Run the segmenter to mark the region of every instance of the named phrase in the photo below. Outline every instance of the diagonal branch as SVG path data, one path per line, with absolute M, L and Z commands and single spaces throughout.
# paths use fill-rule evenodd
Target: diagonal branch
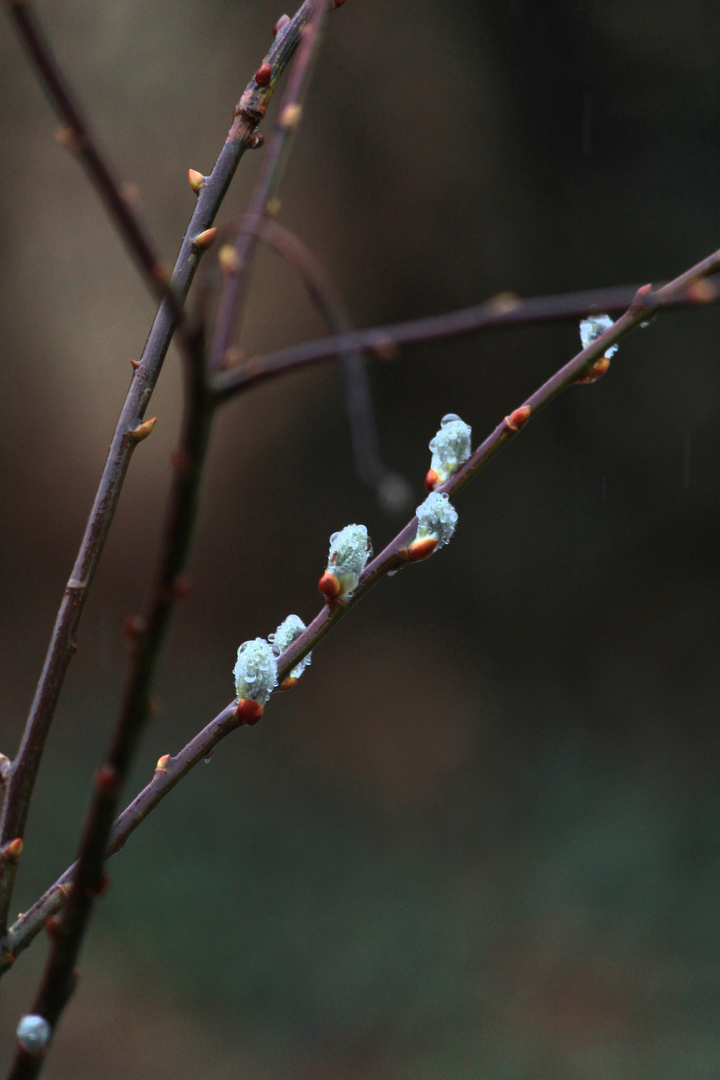
M 30 0 L 7 0 L 9 12 L 26 47 L 49 97 L 64 126 L 59 135 L 61 143 L 81 160 L 107 211 L 139 266 L 148 285 L 161 301 L 167 290 L 167 273 L 157 258 L 143 226 L 131 209 L 97 143 L 53 54 Z
M 253 255 L 257 244 L 259 228 L 266 214 L 268 203 L 276 191 L 291 138 L 301 118 L 301 98 L 309 80 L 319 41 L 320 33 L 327 8 L 323 0 L 309 0 L 310 13 L 308 22 L 303 31 L 297 59 L 281 102 L 279 120 L 267 145 L 263 166 L 235 241 L 232 258 L 225 260 L 223 285 L 218 305 L 216 321 L 209 352 L 209 366 L 211 371 L 218 371 L 225 367 L 234 328 L 240 316 L 247 290 Z M 278 74 L 271 63 L 265 72 L 262 67 L 258 72 L 273 86 Z M 278 38 L 284 39 L 290 28 L 280 20 L 276 27 Z
M 263 356 L 252 357 L 240 368 L 219 372 L 213 378 L 213 389 L 223 400 L 234 396 L 248 382 L 256 383 L 274 378 L 288 371 L 298 370 L 323 362 L 335 361 L 347 350 L 357 350 L 385 361 L 398 359 L 409 350 L 491 330 L 571 320 L 602 312 L 617 313 L 624 311 L 636 296 L 637 286 L 625 286 L 522 300 L 513 294 L 502 294 L 480 305 L 440 315 L 336 335 L 294 346 Z M 661 305 L 669 308 L 716 303 L 720 297 L 720 282 L 702 281 L 698 278 L 695 285 L 688 286 Z
M 661 308 L 672 305 L 707 276 L 720 270 L 720 250 L 654 293 L 648 285 L 639 289 L 627 310 L 613 326 L 568 362 L 497 426 L 460 469 L 438 489 L 453 499 L 462 489 L 523 427 L 526 423 L 565 389 L 586 376 L 611 346 Z M 153 778 L 115 821 L 107 850 L 107 856 L 120 850 L 135 829 L 181 779 L 239 724 L 235 703 L 231 702 L 175 756 L 165 755 L 158 762 Z M 342 604 L 325 604 L 315 618 L 278 659 L 278 680 L 281 684 L 290 672 L 364 595 L 387 574 L 408 563 L 408 547 L 415 537 L 418 521 L 415 516 L 365 569 L 352 596 Z M 48 919 L 65 905 L 75 867 L 71 866 L 10 929 L 6 946 L 13 959 L 0 957 L 0 975 L 7 969 L 15 956 L 26 949 Z
M 75 635 L 115 510 L 134 447 L 151 431 L 151 421 L 142 421 L 178 321 L 177 303 L 166 295 L 160 306 L 136 370 L 118 422 L 79 552 L 62 600 L 18 754 L 9 769 L 0 830 L 0 847 L 23 836 L 31 795 L 64 677 L 75 648 Z M 314 8 L 314 0 L 306 1 L 268 52 L 263 64 L 272 66 L 275 76 L 269 86 L 252 79 L 234 111 L 234 121 L 211 175 L 200 186 L 197 203 L 171 275 L 169 289 L 180 304 L 184 301 L 203 252 L 212 243 L 215 233 L 210 228 L 244 151 L 258 145 L 257 126 L 264 115 L 276 82 L 290 60 Z M 4 935 L 18 861 L 0 860 L 0 938 Z M 57 997 L 50 1010 L 58 1016 L 62 1006 Z M 79 899 L 77 909 L 88 906 Z M 75 941 L 67 956 L 79 945 Z M 337 6 L 330 0 L 325 0 L 329 7 Z

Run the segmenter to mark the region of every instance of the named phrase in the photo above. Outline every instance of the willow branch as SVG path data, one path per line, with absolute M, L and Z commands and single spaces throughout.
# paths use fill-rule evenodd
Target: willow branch
M 258 229 L 267 211 L 267 205 L 277 189 L 291 136 L 298 124 L 301 116 L 301 98 L 310 76 L 319 41 L 320 31 L 328 7 L 323 0 L 308 0 L 308 19 L 302 31 L 298 55 L 280 106 L 279 120 L 268 142 L 262 168 L 233 246 L 232 257 L 224 260 L 224 277 L 209 354 L 210 371 L 218 371 L 226 366 L 233 330 L 240 315 L 247 290 L 252 261 L 257 242 Z M 274 66 L 270 65 L 268 71 L 258 71 L 274 86 L 277 76 Z M 290 26 L 281 26 L 282 20 L 277 25 L 277 36 L 284 38 Z
M 439 490 L 454 499 L 470 480 L 542 409 L 567 388 L 587 376 L 613 345 L 662 307 L 672 306 L 687 290 L 720 268 L 720 250 L 653 294 L 649 285 L 638 289 L 628 309 L 614 325 L 574 357 L 505 418 L 477 448 L 468 460 Z M 112 855 L 123 847 L 130 835 L 176 784 L 222 740 L 239 726 L 235 701 L 228 705 L 175 756 L 167 755 L 160 758 L 152 779 L 115 821 L 106 854 Z M 414 517 L 365 569 L 352 596 L 342 604 L 325 604 L 313 621 L 278 659 L 278 680 L 281 684 L 291 671 L 386 574 L 409 563 L 408 549 L 416 534 L 418 519 Z M 26 949 L 50 916 L 58 912 L 66 904 L 74 867 L 70 867 L 10 929 L 6 945 L 14 957 Z M 9 967 L 11 960 L 0 957 L 0 974 Z
M 440 315 L 326 337 L 261 356 L 249 358 L 242 367 L 216 373 L 213 378 L 212 387 L 222 400 L 232 397 L 248 382 L 262 382 L 288 372 L 339 359 L 343 353 L 353 349 L 385 361 L 400 359 L 405 352 L 419 347 L 433 345 L 487 331 L 578 319 L 593 314 L 623 312 L 637 293 L 637 285 L 523 299 L 511 294 L 502 294 L 480 305 Z M 715 303 L 720 296 L 720 282 L 704 281 L 696 287 L 689 285 L 671 298 L 664 300 L 662 306 L 667 308 L 684 307 Z
M 159 299 L 163 298 L 167 290 L 167 272 L 158 259 L 142 225 L 133 212 L 95 138 L 50 47 L 30 0 L 6 0 L 9 12 L 54 108 L 63 125 L 57 135 L 61 144 L 78 157 L 85 168 L 108 213 L 138 265 L 148 286 Z
M 203 252 L 214 240 L 212 223 L 245 149 L 258 145 L 256 126 L 263 118 L 277 79 L 290 61 L 313 8 L 314 0 L 306 1 L 268 52 L 263 65 L 270 65 L 275 75 L 271 83 L 263 86 L 252 79 L 235 109 L 233 123 L 213 170 L 199 188 L 197 203 L 168 284 L 175 300 L 166 295 L 159 308 L 119 418 L 99 486 L 74 567 L 65 590 L 18 754 L 9 769 L 0 833 L 0 847 L 23 836 L 32 791 L 64 677 L 75 648 L 75 636 L 87 596 L 108 533 L 134 448 L 149 431 L 143 418 L 177 323 L 177 302 L 183 303 Z M 0 863 L 0 941 L 4 933 L 18 862 L 5 860 Z M 68 958 L 78 945 L 77 941 L 64 951 Z M 59 995 L 50 1009 L 58 1014 Z

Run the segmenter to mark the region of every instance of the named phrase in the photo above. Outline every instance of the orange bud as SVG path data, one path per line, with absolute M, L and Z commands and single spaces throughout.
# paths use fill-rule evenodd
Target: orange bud
M 251 726 L 255 725 L 262 717 L 264 709 L 258 702 L 251 699 L 239 699 L 235 714 L 239 722 L 246 725 Z
M 519 431 L 522 426 L 526 423 L 530 416 L 531 410 L 529 406 L 523 406 L 514 410 L 509 416 L 505 417 L 505 422 L 508 428 L 513 431 Z
M 604 356 L 591 366 L 585 375 L 576 379 L 576 384 L 587 384 L 595 382 L 603 376 L 607 371 L 610 365 L 610 358 Z
M 440 478 L 435 469 L 431 468 L 426 475 L 425 480 L 425 487 L 428 492 L 433 492 L 440 482 Z
M 329 603 L 334 601 L 339 597 L 342 592 L 342 587 L 337 577 L 333 574 L 326 571 L 318 582 L 318 588 L 321 593 Z
M 416 540 L 407 549 L 409 561 L 419 561 L 428 557 L 434 552 L 438 545 L 438 537 L 429 536 L 422 539 Z

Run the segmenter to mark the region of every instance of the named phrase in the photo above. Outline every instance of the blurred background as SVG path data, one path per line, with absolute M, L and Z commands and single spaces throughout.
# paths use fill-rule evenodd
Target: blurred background
M 98 907 L 84 954 L 82 981 L 56 1040 L 46 1075 L 61 1079 L 219 1076 L 257 1080 L 568 1080 L 716 1078 L 720 1071 L 720 792 L 718 785 L 718 410 L 720 310 L 669 313 L 624 341 L 605 380 L 565 393 L 460 495 L 457 538 L 440 556 L 381 583 L 320 647 L 298 688 L 271 701 L 262 724 L 229 737 L 153 814 L 110 865 L 113 888 Z M 511 289 L 522 296 L 669 279 L 719 246 L 717 9 L 702 1 L 570 0 L 391 4 L 353 0 L 332 16 L 281 190 L 280 220 L 298 232 L 330 270 L 360 326 L 448 311 Z M 2 251 L 0 406 L 1 751 L 13 756 L 119 408 L 155 309 L 78 164 L 54 142 L 56 122 L 6 18 L 0 39 Z M 149 780 L 158 755 L 176 751 L 233 697 L 232 668 L 240 641 L 269 633 L 288 612 L 314 617 L 330 533 L 350 522 L 366 522 L 378 551 L 407 519 L 388 516 L 354 474 L 338 369 L 326 366 L 270 384 L 225 407 L 215 432 L 192 563 L 195 588 L 177 616 L 157 688 L 163 708 L 147 732 L 128 797 Z M 70 2 L 37 9 L 118 175 L 136 187 L 139 209 L 163 257 L 173 259 L 193 207 L 187 167 L 209 172 L 231 121 L 232 108 L 267 47 L 280 9 L 264 0 Z M 171 352 L 150 410 L 159 424 L 136 455 L 89 604 L 37 787 L 14 911 L 23 910 L 72 860 L 90 782 L 116 716 L 125 660 L 120 624 L 143 603 L 154 561 L 181 407 L 179 360 Z M 479 439 L 580 347 L 576 324 L 484 336 L 370 366 L 384 456 L 422 495 L 431 439 L 444 412 L 459 412 Z M 325 332 L 296 278 L 271 253 L 259 258 L 242 346 L 251 355 Z M 0 1065 L 10 1060 L 16 1018 L 30 1006 L 47 947 L 40 937 L 5 981 L 0 1008 Z M 242 212 L 263 153 L 245 156 L 217 224 Z

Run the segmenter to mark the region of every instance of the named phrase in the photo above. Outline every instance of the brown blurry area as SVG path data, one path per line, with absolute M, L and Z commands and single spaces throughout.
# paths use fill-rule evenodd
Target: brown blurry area
M 114 887 L 96 911 L 79 991 L 55 1043 L 49 1077 L 230 1076 L 287 1080 L 506 1080 L 717 1077 L 720 1066 L 718 711 L 718 310 L 710 309 L 667 315 L 625 341 L 602 382 L 566 393 L 460 496 L 457 538 L 436 559 L 384 581 L 320 647 L 298 688 L 272 701 L 261 724 L 226 741 L 146 822 L 111 866 Z M 712 5 L 623 0 L 390 5 L 352 0 L 332 16 L 282 188 L 280 217 L 325 261 L 360 326 L 450 310 L 510 289 L 524 295 L 670 278 L 717 247 L 718 21 Z M 7 21 L 0 43 L 3 286 L 0 415 L 2 746 L 13 755 L 117 414 L 154 307 L 77 164 L 53 140 L 55 121 Z M 399 527 L 354 475 L 338 370 L 327 366 L 268 385 L 225 408 L 215 434 L 191 569 L 196 587 L 178 616 L 158 684 L 163 709 L 148 731 L 131 790 L 145 784 L 160 753 L 174 752 L 231 698 L 234 655 L 241 640 L 269 633 L 288 612 L 314 616 L 329 534 L 352 520 L 366 522 L 378 551 Z M 209 171 L 229 125 L 233 105 L 265 50 L 279 10 L 265 2 L 71 3 L 37 9 L 112 162 L 130 184 L 162 257 L 173 259 L 193 204 L 186 169 Z M 152 569 L 181 405 L 177 356 L 170 354 L 151 408 L 158 428 L 136 454 L 85 619 L 38 785 L 16 901 L 21 910 L 72 860 L 90 777 L 110 733 L 123 675 L 122 619 L 141 605 Z M 384 455 L 422 497 L 429 442 L 444 412 L 459 412 L 479 439 L 579 347 L 571 324 L 484 337 L 370 366 Z M 265 252 L 258 263 L 242 347 L 253 354 L 324 332 L 293 274 Z M 38 940 L 7 979 L 0 1008 L 0 1063 L 8 1061 L 16 1017 L 29 1006 L 46 947 Z M 244 158 L 219 223 L 243 210 L 262 153 Z

